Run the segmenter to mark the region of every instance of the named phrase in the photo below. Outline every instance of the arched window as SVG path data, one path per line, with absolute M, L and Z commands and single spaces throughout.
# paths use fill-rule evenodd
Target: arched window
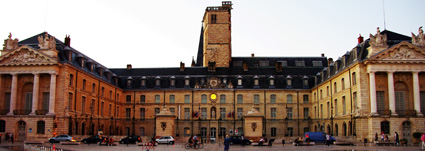
M 74 78 L 73 74 L 69 74 L 71 75 L 68 77 L 70 77 L 69 82 L 69 86 L 73 86 L 73 82 Z
M 338 124 L 336 122 L 335 126 L 335 130 L 333 131 L 335 132 L 334 135 L 337 136 L 338 136 Z
M 37 124 L 37 134 L 45 134 L 45 122 L 43 121 L 38 121 Z
M 395 90 L 395 94 L 396 112 L 406 110 L 406 102 L 408 95 L 408 86 L 403 82 L 396 82 L 394 85 Z
M 5 123 L 7 123 L 3 120 L 0 120 L 0 132 L 5 132 Z
M 345 81 L 343 77 L 341 80 L 341 86 L 342 90 L 345 89 Z
M 86 81 L 87 80 L 83 79 L 83 83 L 82 88 L 84 90 L 86 90 Z
M 384 134 L 390 134 L 390 123 L 388 121 L 385 121 L 381 122 L 381 132 L 384 132 Z

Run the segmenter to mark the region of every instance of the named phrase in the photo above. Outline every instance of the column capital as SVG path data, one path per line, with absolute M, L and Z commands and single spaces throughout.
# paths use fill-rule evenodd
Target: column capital
M 31 74 L 35 75 L 39 75 L 41 73 L 37 72 L 34 72 Z
M 392 73 L 392 74 L 396 71 L 387 71 L 387 73 Z

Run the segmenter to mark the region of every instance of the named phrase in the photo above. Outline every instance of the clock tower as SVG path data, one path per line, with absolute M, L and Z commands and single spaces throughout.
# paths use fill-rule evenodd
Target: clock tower
M 203 19 L 203 28 L 204 26 L 203 35 L 203 66 L 207 67 L 211 64 L 217 67 L 229 67 L 231 59 L 231 17 L 232 1 L 223 1 L 221 6 L 211 7 L 207 7 Z

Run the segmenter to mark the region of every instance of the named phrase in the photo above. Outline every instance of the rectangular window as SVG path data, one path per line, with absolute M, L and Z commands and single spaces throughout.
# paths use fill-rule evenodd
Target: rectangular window
M 201 108 L 201 115 L 203 119 L 206 119 L 207 117 L 207 108 Z
M 131 95 L 126 95 L 126 103 L 131 103 Z
M 95 89 L 96 85 L 94 82 L 92 85 L 92 93 L 95 93 Z
M 190 95 L 185 95 L 185 103 L 190 103 Z
M 0 132 L 5 132 L 5 121 L 4 120 L 0 120 Z
M 295 65 L 298 67 L 302 67 L 305 66 L 305 62 L 303 61 L 295 61 Z
M 131 108 L 126 108 L 126 119 L 129 120 L 130 120 L 131 114 Z
M 322 67 L 323 66 L 322 61 L 312 61 L 313 66 L 316 67 Z
M 37 134 L 45 134 L 45 122 L 43 121 L 38 121 L 37 124 Z
M 111 103 L 110 105 L 109 103 L 109 111 L 108 109 L 109 113 L 108 115 L 110 116 L 108 117 L 111 117 L 112 107 Z
M 421 111 L 423 113 L 425 113 L 425 91 L 420 91 L 420 97 Z
M 303 110 L 304 118 L 307 119 L 309 118 L 309 108 L 304 108 Z
M 85 114 L 85 110 L 86 98 L 85 96 L 82 96 L 82 110 L 81 110 L 83 114 Z
M 155 103 L 160 103 L 160 95 L 155 95 Z
M 239 94 L 238 96 L 237 94 L 237 102 L 238 104 L 242 104 L 243 102 L 243 95 Z
M 73 93 L 69 93 L 68 96 L 68 107 L 71 112 L 72 110 L 72 105 L 73 97 Z M 10 106 L 5 106 L 8 107 Z M 10 102 L 10 99 L 9 100 Z
M 104 116 L 104 102 L 101 102 L 101 116 Z
M 320 107 L 320 114 L 322 120 L 323 118 L 323 104 L 321 104 Z
M 335 93 L 337 93 L 337 84 L 338 83 L 334 82 L 334 88 L 333 86 L 334 92 Z
M 400 111 L 405 110 L 405 92 L 403 91 L 397 91 L 396 90 L 395 95 L 396 111 Z
M 145 103 L 146 99 L 145 95 L 140 95 L 140 103 L 143 103 L 141 104 Z
M 320 99 L 323 99 L 323 94 L 321 89 L 320 92 Z
M 270 97 L 270 100 L 272 104 L 275 104 L 276 102 L 276 95 L 272 94 Z
M 240 118 L 238 119 L 242 118 L 243 114 L 243 108 L 237 108 L 237 118 Z
M 268 67 L 269 65 L 269 61 L 259 61 L 259 66 L 262 67 Z
M 211 17 L 211 24 L 216 24 L 217 22 L 217 15 L 216 14 L 212 14 Z
M 272 127 L 271 130 L 271 137 L 276 137 L 277 131 L 278 130 L 274 127 Z
M 276 108 L 271 108 L 271 117 L 272 119 L 276 119 Z
M 203 94 L 201 97 L 201 103 L 207 103 L 207 95 Z
M 190 108 L 185 108 L 184 111 L 185 115 L 185 119 L 188 120 L 189 120 L 191 116 L 190 115 Z
M 170 108 L 170 112 L 174 115 L 175 115 L 175 108 Z
M 220 108 L 220 117 L 223 119 L 227 118 L 226 117 L 226 108 Z
M 287 130 L 287 136 L 293 136 L 293 128 L 292 127 L 288 127 Z
M 254 104 L 259 104 L 259 95 L 254 95 Z
M 94 115 L 95 107 L 95 101 L 96 100 L 92 99 L 92 103 L 90 105 L 91 114 Z
M 331 107 L 330 109 L 330 104 L 331 103 L 327 102 L 327 117 L 330 118 L 330 113 Z
M 120 114 L 118 113 L 120 113 L 120 109 L 118 105 L 116 111 L 116 117 L 118 118 Z
M 338 116 L 338 106 L 337 99 L 335 99 L 334 102 L 335 114 L 334 112 L 335 116 Z
M 226 103 L 226 95 L 220 95 L 220 103 Z
M 377 110 L 380 111 L 384 110 L 385 108 L 385 95 L 384 91 L 376 91 L 376 96 L 377 106 Z
M 343 96 L 342 99 L 342 105 L 343 111 L 343 115 L 346 115 L 346 103 L 345 96 Z
M 287 67 L 287 61 L 277 61 L 280 62 L 282 65 L 282 67 Z
M 189 137 L 191 135 L 190 130 L 190 128 L 186 127 L 184 129 L 184 135 L 185 137 Z
M 353 107 L 354 111 L 356 110 L 357 106 L 357 93 L 355 92 L 353 92 L 353 105 L 354 103 Z
M 145 119 L 145 108 L 140 108 L 140 119 L 143 120 Z
M 292 99 L 292 95 L 290 94 L 288 95 L 287 96 L 287 103 L 292 103 L 293 102 Z
M 303 95 L 303 103 L 309 103 L 309 95 Z
M 293 115 L 293 111 L 292 113 L 293 109 L 291 108 L 287 108 L 287 117 L 288 119 L 292 119 Z
M 112 91 L 110 89 L 109 94 L 109 99 L 112 100 Z
M 42 110 L 49 110 L 50 95 L 50 93 L 48 92 L 43 92 L 43 103 Z
M 32 92 L 28 92 L 26 93 L 25 94 L 25 110 L 27 110 L 31 111 L 32 109 L 32 103 L 33 93 Z
M 175 103 L 175 95 L 170 95 L 170 103 Z

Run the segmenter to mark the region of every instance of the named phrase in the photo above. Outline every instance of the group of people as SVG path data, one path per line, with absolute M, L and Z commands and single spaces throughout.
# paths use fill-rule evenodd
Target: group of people
M 385 135 L 383 131 L 382 130 L 380 137 L 380 141 L 382 141 L 389 142 L 390 140 L 388 135 Z M 376 132 L 375 137 L 375 141 L 378 141 L 378 135 Z
M 300 145 L 304 142 L 304 138 L 302 137 L 298 137 L 294 140 L 295 146 L 299 146 Z M 310 144 L 310 139 L 308 133 L 306 136 L 305 142 L 307 142 L 307 144 Z
M 5 141 L 11 141 L 13 145 L 14 141 L 14 134 L 12 133 L 7 132 L 5 135 Z

